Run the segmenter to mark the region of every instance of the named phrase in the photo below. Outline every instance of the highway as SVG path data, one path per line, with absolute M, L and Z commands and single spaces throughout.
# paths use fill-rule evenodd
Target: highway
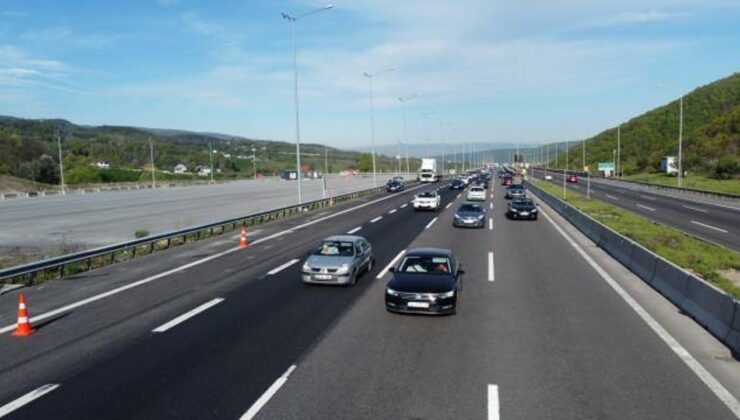
M 720 203 L 715 200 L 698 198 L 693 196 L 680 196 L 676 194 L 667 194 L 646 188 L 641 188 L 626 184 L 591 179 L 591 193 L 592 197 L 635 213 L 660 223 L 677 229 L 694 236 L 740 252 L 740 207 L 727 203 Z M 579 178 L 579 183 L 567 183 L 567 187 L 585 195 L 587 191 L 586 178 Z M 563 172 L 547 171 L 553 177 L 552 182 L 562 186 Z M 533 174 L 539 179 L 543 179 L 545 171 L 538 169 Z
M 290 205 L 297 203 L 296 183 L 275 179 L 260 181 L 237 181 L 220 184 L 84 195 L 53 196 L 24 199 L 0 199 L 0 252 L 26 254 L 33 257 L 43 253 L 56 254 L 112 244 L 133 239 L 137 230 L 145 230 L 152 234 L 176 230 Z M 330 175 L 326 178 L 330 195 L 338 195 L 372 187 L 372 179 L 364 176 L 344 177 Z M 305 179 L 303 183 L 304 202 L 322 198 L 321 181 Z M 385 182 L 388 176 L 379 176 L 379 182 Z
M 250 233 L 250 248 L 237 250 L 235 237 L 215 238 L 24 290 L 38 332 L 26 338 L 10 337 L 17 303 L 17 291 L 0 297 L 0 417 L 24 419 L 110 419 L 213 418 L 316 419 L 339 418 L 509 419 L 572 418 L 659 419 L 740 419 L 740 365 L 718 341 L 544 207 L 539 221 L 507 221 L 502 187 L 496 185 L 494 196 L 488 203 L 490 221 L 484 229 L 456 229 L 451 226 L 452 211 L 465 198 L 442 184 L 345 204 L 325 211 L 284 220 Z M 382 303 L 388 267 L 402 251 L 421 246 L 449 247 L 458 255 L 467 273 L 457 315 L 444 317 L 401 316 L 386 312 Z M 352 231 L 373 243 L 378 264 L 353 287 L 306 287 L 298 281 L 302 261 L 321 238 Z M 443 212 L 415 213 L 409 204 L 414 192 L 441 187 Z

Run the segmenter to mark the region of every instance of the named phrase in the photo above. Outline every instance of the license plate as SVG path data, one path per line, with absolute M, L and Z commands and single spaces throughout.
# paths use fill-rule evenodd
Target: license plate
M 464 223 L 468 224 L 472 224 L 476 222 L 473 220 L 465 220 Z
M 328 280 L 332 279 L 332 277 L 331 275 L 323 274 L 316 274 L 314 277 L 319 280 Z
M 408 302 L 407 306 L 411 308 L 429 308 L 429 303 L 425 302 Z
M 523 216 L 527 216 L 530 214 L 527 212 L 521 212 L 520 214 Z

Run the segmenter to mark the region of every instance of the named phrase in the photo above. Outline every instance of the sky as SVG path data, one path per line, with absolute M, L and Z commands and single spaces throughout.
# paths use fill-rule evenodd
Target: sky
M 396 69 L 373 78 L 376 144 L 439 142 L 519 143 L 523 145 L 585 138 L 667 102 L 697 87 L 740 71 L 740 0 L 455 0 L 335 0 L 333 9 L 303 17 L 296 22 L 299 80 L 301 140 L 346 148 L 367 146 L 371 141 L 368 80 L 362 73 Z M 55 0 L 0 0 L 0 114 L 29 118 L 63 118 L 82 125 L 122 125 L 193 130 L 293 142 L 295 138 L 291 28 L 280 12 L 297 15 L 326 5 L 314 0 Z M 399 97 L 419 95 L 406 103 L 407 129 L 404 136 L 403 111 Z

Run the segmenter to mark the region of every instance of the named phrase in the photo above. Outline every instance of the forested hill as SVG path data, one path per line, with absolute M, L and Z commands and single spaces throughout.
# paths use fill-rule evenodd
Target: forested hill
M 153 144 L 156 169 L 173 172 L 175 165 L 182 163 L 188 167 L 188 174 L 180 177 L 193 177 L 192 171 L 199 165 L 210 165 L 209 142 L 214 150 L 214 168 L 219 170 L 219 177 L 251 177 L 255 169 L 252 165 L 252 147 L 255 151 L 257 171 L 266 174 L 278 173 L 283 170 L 295 168 L 295 147 L 292 143 L 231 137 L 218 134 L 112 126 L 84 126 L 57 119 L 37 120 L 0 116 L 0 173 L 45 183 L 58 183 L 58 157 L 56 133 L 61 132 L 65 170 L 65 180 L 71 183 L 134 181 L 148 177 L 142 170 L 149 167 L 150 159 L 149 140 Z M 324 170 L 326 152 L 329 168 L 333 171 L 348 169 L 368 170 L 372 163 L 367 155 L 330 148 L 315 144 L 303 144 L 301 150 L 304 169 Z M 379 168 L 390 170 L 392 162 L 389 158 L 379 158 Z M 102 171 L 93 166 L 98 162 L 107 162 L 111 168 Z
M 683 167 L 689 172 L 700 173 L 719 178 L 740 177 L 740 72 L 696 89 L 684 97 Z M 621 158 L 624 175 L 656 171 L 663 156 L 677 154 L 679 130 L 679 99 L 632 119 L 621 125 Z M 613 151 L 616 147 L 617 131 L 614 127 L 586 140 L 587 164 L 594 168 L 597 162 L 611 162 Z M 576 169 L 582 166 L 580 142 L 571 147 L 570 167 Z M 559 156 L 559 162 L 564 162 L 563 156 Z

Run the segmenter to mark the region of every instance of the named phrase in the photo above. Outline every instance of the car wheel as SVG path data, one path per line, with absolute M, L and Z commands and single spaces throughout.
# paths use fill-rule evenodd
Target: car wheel
M 368 263 L 367 264 L 366 268 L 366 272 L 369 272 L 368 273 L 373 270 L 372 269 L 374 264 L 374 258 L 371 257 Z
M 353 272 L 351 276 L 350 282 L 347 284 L 350 286 L 354 286 L 357 282 L 357 271 L 353 271 Z

